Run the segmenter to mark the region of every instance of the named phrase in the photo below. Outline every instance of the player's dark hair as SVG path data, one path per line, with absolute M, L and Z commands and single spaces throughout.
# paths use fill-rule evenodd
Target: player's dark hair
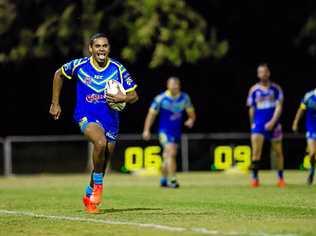
M 89 45 L 92 46 L 95 39 L 100 38 L 107 38 L 108 40 L 108 36 L 104 33 L 97 33 L 91 36 L 89 41 Z
M 178 82 L 180 82 L 180 79 L 178 77 L 172 76 L 168 78 L 168 82 L 170 80 L 174 80 Z
M 258 64 L 258 67 L 265 67 L 269 69 L 270 69 L 270 67 L 268 63 L 266 62 L 262 62 Z

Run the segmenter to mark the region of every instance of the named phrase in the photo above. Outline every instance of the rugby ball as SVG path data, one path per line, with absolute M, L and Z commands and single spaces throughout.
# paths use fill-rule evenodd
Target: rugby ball
M 120 90 L 125 96 L 126 92 L 122 85 L 119 81 L 111 79 L 112 80 L 107 81 L 105 91 L 105 96 L 106 94 L 110 94 L 114 95 L 118 93 Z M 108 102 L 108 105 L 113 109 L 117 111 L 121 111 L 125 108 L 126 104 L 127 103 L 112 103 Z

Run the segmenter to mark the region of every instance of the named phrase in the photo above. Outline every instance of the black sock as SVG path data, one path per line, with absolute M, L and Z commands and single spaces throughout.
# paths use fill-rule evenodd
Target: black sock
M 253 160 L 252 163 L 251 167 L 252 173 L 252 178 L 256 180 L 258 180 L 258 175 L 260 164 L 260 160 Z
M 315 155 L 312 155 L 310 158 L 310 165 L 311 163 L 310 174 L 312 176 L 314 176 L 315 170 Z
M 283 174 L 283 170 L 279 170 L 277 171 L 278 177 L 279 179 L 283 179 L 284 178 Z

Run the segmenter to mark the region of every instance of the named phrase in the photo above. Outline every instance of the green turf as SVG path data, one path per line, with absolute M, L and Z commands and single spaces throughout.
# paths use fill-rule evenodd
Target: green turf
M 285 172 L 288 185 L 285 189 L 280 189 L 275 186 L 276 180 L 275 173 L 271 172 L 261 173 L 262 187 L 255 189 L 249 188 L 249 177 L 243 174 L 213 173 L 194 173 L 178 175 L 181 185 L 181 189 L 162 189 L 158 187 L 159 178 L 124 175 L 111 175 L 104 180 L 106 184 L 101 215 L 88 215 L 82 210 L 81 198 L 85 185 L 88 180 L 88 175 L 59 175 L 23 176 L 8 178 L 0 178 L 0 210 L 32 213 L 50 216 L 65 216 L 107 220 L 113 222 L 126 222 L 156 224 L 183 228 L 183 232 L 175 232 L 153 228 L 144 228 L 134 225 L 115 225 L 98 222 L 81 222 L 28 216 L 14 215 L 0 213 L 0 235 L 125 235 L 200 235 L 194 229 L 207 229 L 210 235 L 252 235 L 256 236 L 285 235 L 316 235 L 316 186 L 309 187 L 305 185 L 306 172 Z

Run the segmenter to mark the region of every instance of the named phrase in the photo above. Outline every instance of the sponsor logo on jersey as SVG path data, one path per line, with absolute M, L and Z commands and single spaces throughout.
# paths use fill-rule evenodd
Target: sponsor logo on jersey
M 103 79 L 103 75 L 94 75 L 94 79 L 101 80 L 99 79 Z
M 92 104 L 101 103 L 106 103 L 106 99 L 104 98 L 106 98 L 104 94 L 96 94 L 92 93 L 94 94 L 88 94 L 86 97 L 86 101 L 89 103 L 94 103 Z
M 133 81 L 129 73 L 128 72 L 124 72 L 126 73 L 123 73 L 123 78 L 127 84 L 128 85 L 130 86 L 131 85 Z
M 255 98 L 257 109 L 265 109 L 272 108 L 276 106 L 276 99 L 274 94 L 271 90 L 266 93 L 262 93 L 261 91 L 257 91 L 255 95 L 257 97 Z
M 131 85 L 133 81 L 132 81 L 131 77 L 129 77 L 125 80 L 128 86 L 129 85 L 130 86 Z
M 92 82 L 92 78 L 90 77 L 85 77 L 84 79 L 84 83 L 87 84 L 91 84 Z
M 174 113 L 170 116 L 170 120 L 172 120 L 172 121 L 180 119 L 182 117 L 182 113 L 181 112 L 178 112 Z

